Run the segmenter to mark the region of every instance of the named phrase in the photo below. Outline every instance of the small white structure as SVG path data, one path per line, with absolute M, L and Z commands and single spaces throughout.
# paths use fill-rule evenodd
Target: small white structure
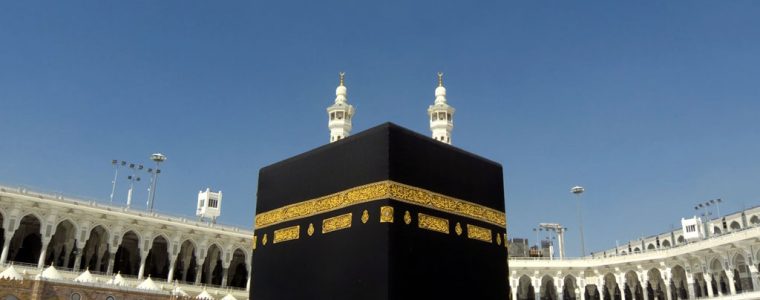
M 23 276 L 19 273 L 17 272 L 13 266 L 14 265 L 10 265 L 10 266 L 0 273 L 0 279 L 13 280 L 23 280 Z
M 150 276 L 142 282 L 137 286 L 137 289 L 147 290 L 152 291 L 156 291 L 161 290 L 153 281 L 150 277 Z
M 76 282 L 85 283 L 91 283 L 95 282 L 95 280 L 91 273 L 88 271 L 90 270 L 86 270 L 73 280 Z
M 687 219 L 683 218 L 681 220 L 683 235 L 684 239 L 688 241 L 694 241 L 703 239 L 705 236 L 702 224 L 701 218 L 695 217 Z
M 236 300 L 238 299 L 233 296 L 233 295 L 228 293 L 226 296 L 221 299 L 222 300 Z
M 214 300 L 215 298 L 210 295 L 205 289 L 200 294 L 195 297 L 195 299 L 206 300 Z
M 63 278 L 61 274 L 59 273 L 55 267 L 51 265 L 51 266 L 47 268 L 40 274 L 36 276 L 36 279 L 43 279 L 58 280 L 62 280 Z
M 349 136 L 352 129 L 352 118 L 354 114 L 354 107 L 347 102 L 347 89 L 344 84 L 345 74 L 346 73 L 342 72 L 339 75 L 339 85 L 336 89 L 336 97 L 333 105 L 332 105 L 327 108 L 328 118 L 328 127 L 330 131 L 330 143 L 340 140 Z
M 127 284 L 123 277 L 122 277 L 120 273 L 117 273 L 114 277 L 114 278 L 108 281 L 107 284 L 119 286 L 127 286 Z
M 199 191 L 198 198 L 196 215 L 201 219 L 210 219 L 214 223 L 216 223 L 216 219 L 220 216 L 221 211 L 222 191 L 216 192 L 212 192 L 209 187 L 204 191 Z
M 443 85 L 443 73 L 438 72 L 438 86 L 435 90 L 435 101 L 433 105 L 429 106 L 428 110 L 428 114 L 430 122 L 430 128 L 432 132 L 432 138 L 436 140 L 447 144 L 451 144 L 451 133 L 453 129 L 453 116 L 455 109 L 447 104 L 446 93 L 446 89 Z

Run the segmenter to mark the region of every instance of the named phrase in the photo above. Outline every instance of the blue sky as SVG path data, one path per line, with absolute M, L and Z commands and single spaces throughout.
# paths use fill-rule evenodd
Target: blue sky
M 333 101 L 338 71 L 346 71 L 350 102 L 357 108 L 354 133 L 389 120 L 428 135 L 426 108 L 433 100 L 437 71 L 444 71 L 449 103 L 457 108 L 453 144 L 504 164 L 510 235 L 535 238 L 531 230 L 539 222 L 558 222 L 568 227 L 568 255 L 578 255 L 577 214 L 569 188 L 578 184 L 586 186 L 583 209 L 587 248 L 592 251 L 678 226 L 681 217 L 691 215 L 696 202 L 719 197 L 724 199 L 723 213 L 760 204 L 760 7 L 755 1 L 684 1 L 620 3 L 605 1 L 567 2 L 533 1 L 523 2 L 461 3 L 442 1 L 276 1 L 4 1 L 0 7 L 0 183 L 23 185 L 108 201 L 113 173 L 111 158 L 147 163 L 149 154 L 159 151 L 169 156 L 159 183 L 156 207 L 161 211 L 192 216 L 198 191 L 210 187 L 224 191 L 222 222 L 251 227 L 259 168 L 328 142 L 325 108 Z M 116 201 L 125 201 L 127 181 L 120 178 Z M 145 181 L 135 196 L 139 207 L 146 200 Z

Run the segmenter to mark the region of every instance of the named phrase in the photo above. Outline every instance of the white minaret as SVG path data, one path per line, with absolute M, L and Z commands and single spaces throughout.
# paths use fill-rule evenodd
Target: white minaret
M 438 86 L 435 90 L 435 101 L 433 105 L 429 106 L 428 112 L 430 123 L 430 128 L 432 132 L 432 138 L 439 141 L 449 144 L 451 144 L 451 133 L 453 129 L 453 116 L 455 109 L 446 103 L 446 90 L 443 84 L 443 73 L 439 72 L 438 75 Z
M 330 130 L 330 141 L 331 143 L 349 136 L 352 128 L 352 118 L 354 114 L 354 109 L 352 105 L 348 104 L 347 99 L 347 89 L 344 85 L 345 72 L 339 72 L 340 80 L 339 86 L 336 89 L 336 94 L 335 103 L 327 108 L 328 118 L 328 126 Z

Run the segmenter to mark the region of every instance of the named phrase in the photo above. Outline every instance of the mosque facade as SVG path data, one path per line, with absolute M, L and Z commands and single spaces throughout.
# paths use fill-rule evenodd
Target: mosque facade
M 35 191 L 16 187 L 0 186 L 0 300 L 31 299 L 93 299 L 110 300 L 133 299 L 248 299 L 252 272 L 253 230 L 223 225 L 194 218 L 181 217 Z M 586 257 L 557 259 L 511 257 L 508 261 L 511 299 L 645 299 L 760 299 L 760 208 L 754 208 L 704 222 L 705 237 L 689 240 L 681 229 L 631 241 Z M 447 103 L 443 74 L 439 73 L 433 104 L 427 109 L 432 139 L 448 144 L 452 143 L 454 108 Z M 350 136 L 355 109 L 348 101 L 345 74 L 341 73 L 334 103 L 327 108 L 330 143 Z

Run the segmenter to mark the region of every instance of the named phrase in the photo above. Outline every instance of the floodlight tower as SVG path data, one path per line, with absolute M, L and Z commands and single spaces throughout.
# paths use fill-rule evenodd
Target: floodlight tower
M 129 167 L 132 171 L 132 175 L 127 176 L 127 178 L 130 182 L 130 186 L 128 191 L 127 200 L 127 204 L 126 204 L 129 209 L 130 205 L 131 207 L 134 184 L 136 182 L 140 182 L 141 178 L 135 174 L 137 170 L 141 170 L 143 169 L 143 165 L 137 165 L 133 163 L 129 163 Z
M 120 166 L 124 166 L 126 165 L 126 161 L 112 160 L 112 164 L 114 167 L 115 172 L 114 177 L 112 183 L 112 191 L 110 195 L 110 202 L 113 203 L 114 196 L 115 194 L 115 190 L 117 182 L 118 174 L 118 169 Z
M 579 228 L 581 244 L 581 257 L 585 257 L 585 244 L 583 231 L 583 227 L 581 207 L 581 203 L 580 198 L 581 194 L 585 192 L 584 188 L 580 186 L 576 186 L 571 188 L 571 193 L 575 194 L 577 197 L 577 206 L 579 221 Z
M 149 211 L 153 211 L 153 208 L 156 191 L 156 186 L 158 178 L 158 174 L 160 173 L 159 165 L 167 159 L 167 157 L 161 153 L 155 153 L 151 155 L 150 159 L 156 162 L 156 166 L 155 170 L 153 174 L 151 185 L 149 192 L 148 209 Z

